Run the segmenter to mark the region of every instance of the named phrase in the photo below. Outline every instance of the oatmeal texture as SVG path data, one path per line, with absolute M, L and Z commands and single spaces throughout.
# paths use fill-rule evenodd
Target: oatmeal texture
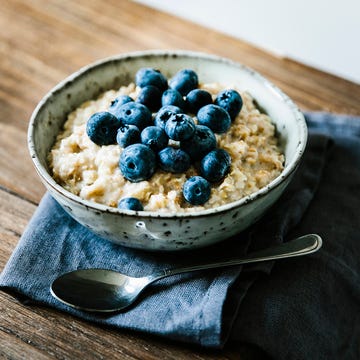
M 49 155 L 49 163 L 55 180 L 66 189 L 84 199 L 107 205 L 115 208 L 119 200 L 124 197 L 136 197 L 142 202 L 145 211 L 176 212 L 197 211 L 218 206 L 235 201 L 258 190 L 266 185 L 279 175 L 283 169 L 284 157 L 279 148 L 274 127 L 269 116 L 260 112 L 254 104 L 251 96 L 246 92 L 239 92 L 243 99 L 243 106 L 241 112 L 234 120 L 229 130 L 223 134 L 216 134 L 217 146 L 228 151 L 232 159 L 231 171 L 220 184 L 212 184 L 210 199 L 202 206 L 193 206 L 185 202 L 182 193 L 182 186 L 188 178 L 198 174 L 195 164 L 185 174 L 174 174 L 158 170 L 149 180 L 136 183 L 132 183 L 123 177 L 118 166 L 119 159 L 122 149 L 119 145 L 98 146 L 89 139 L 86 133 L 86 122 L 93 113 L 107 110 L 112 100 L 121 94 L 126 94 L 135 99 L 139 90 L 133 83 L 118 90 L 109 90 L 102 94 L 98 99 L 85 102 L 78 108 L 69 114 L 62 131 L 59 135 Z M 203 84 L 199 87 L 211 92 L 214 99 L 218 92 L 226 88 L 237 88 L 233 86 L 222 86 L 218 84 Z

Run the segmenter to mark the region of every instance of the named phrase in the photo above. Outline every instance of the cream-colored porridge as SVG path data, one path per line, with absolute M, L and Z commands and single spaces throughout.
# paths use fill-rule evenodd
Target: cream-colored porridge
M 233 122 L 229 130 L 223 134 L 216 134 L 218 148 L 223 148 L 230 154 L 232 161 L 230 172 L 220 184 L 212 184 L 210 199 L 202 206 L 192 206 L 185 201 L 182 194 L 182 187 L 185 181 L 190 177 L 198 174 L 194 165 L 184 174 L 173 174 L 158 169 L 149 180 L 133 183 L 125 179 L 120 172 L 118 164 L 122 148 L 118 145 L 98 146 L 89 139 L 86 132 L 86 123 L 90 116 L 96 112 L 105 111 L 109 108 L 111 102 L 120 94 L 127 94 L 135 99 L 139 90 L 133 83 L 126 87 L 121 87 L 118 91 L 112 90 L 103 93 L 98 99 L 86 102 L 70 114 L 49 155 L 49 163 L 55 180 L 66 189 L 84 199 L 115 207 L 120 199 L 126 197 L 135 197 L 141 201 L 146 211 L 164 211 L 168 212 L 193 211 L 214 207 L 237 200 L 262 188 L 279 175 L 283 168 L 284 159 L 275 136 L 275 128 L 268 116 L 261 113 L 255 106 L 251 97 L 248 93 L 239 91 L 243 99 L 243 106 L 240 113 Z M 236 88 L 232 86 L 221 86 L 217 84 L 203 84 L 199 87 L 209 91 L 215 97 L 217 93 L 225 88 Z

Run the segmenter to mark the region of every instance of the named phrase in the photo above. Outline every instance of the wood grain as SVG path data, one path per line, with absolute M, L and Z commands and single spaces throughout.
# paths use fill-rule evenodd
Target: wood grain
M 41 184 L 28 155 L 26 140 L 28 120 L 38 101 L 61 80 L 83 66 L 98 59 L 120 53 L 148 49 L 186 49 L 211 53 L 231 58 L 255 69 L 271 80 L 292 98 L 302 109 L 354 114 L 360 115 L 360 86 L 288 59 L 276 57 L 244 42 L 130 1 L 71 0 L 0 0 L 0 208 L 0 270 L 4 267 L 44 192 L 44 188 Z M 14 359 L 106 359 L 233 359 L 258 357 L 255 352 L 239 345 L 229 345 L 220 353 L 166 341 L 141 334 L 129 333 L 96 326 L 57 311 L 37 306 L 25 306 L 6 293 L 0 291 L 0 357 Z

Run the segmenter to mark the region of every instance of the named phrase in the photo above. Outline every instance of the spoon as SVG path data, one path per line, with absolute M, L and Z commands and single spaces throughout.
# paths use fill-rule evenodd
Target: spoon
M 282 244 L 273 246 L 256 252 L 251 253 L 239 258 L 219 262 L 215 262 L 196 265 L 172 269 L 166 269 L 149 275 L 144 277 L 131 277 L 111 270 L 99 269 L 95 268 L 91 269 L 81 269 L 66 273 L 57 278 L 52 284 L 50 289 L 53 296 L 62 302 L 72 307 L 82 310 L 93 312 L 110 312 L 122 310 L 129 306 L 137 299 L 139 295 L 149 284 L 166 277 L 186 272 L 251 263 L 263 261 L 273 260 L 310 254 L 321 248 L 322 240 L 317 234 L 308 234 Z

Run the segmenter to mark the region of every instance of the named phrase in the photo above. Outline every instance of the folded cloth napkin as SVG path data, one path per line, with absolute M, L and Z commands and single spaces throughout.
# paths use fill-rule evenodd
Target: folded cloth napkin
M 270 276 L 258 278 L 248 290 L 242 302 L 232 330 L 231 337 L 233 341 L 240 341 L 255 345 L 275 359 L 360 359 L 360 195 L 360 118 L 322 113 L 306 115 L 312 139 L 316 132 L 332 137 L 333 144 L 324 168 L 321 181 L 311 204 L 305 213 L 300 223 L 289 232 L 289 237 L 311 232 L 320 234 L 323 239 L 323 246 L 320 251 L 310 256 L 276 262 Z
M 310 134 L 306 152 L 295 177 L 282 197 L 259 222 L 246 231 L 218 245 L 189 252 L 171 253 L 151 253 L 115 245 L 96 236 L 69 217 L 49 195 L 45 195 L 7 264 L 0 275 L 0 288 L 27 299 L 27 303 L 36 302 L 57 308 L 87 320 L 123 329 L 132 329 L 211 347 L 222 347 L 228 340 L 244 342 L 257 346 L 274 358 L 328 358 L 329 353 L 334 357 L 360 357 L 358 352 L 360 301 L 359 268 L 360 244 L 354 230 L 360 222 L 358 209 L 359 199 L 356 195 L 360 181 L 360 120 L 326 114 L 307 114 Z M 153 271 L 207 259 L 224 259 L 268 246 L 310 232 L 318 233 L 324 238 L 324 246 L 319 252 L 306 257 L 249 265 L 179 275 L 162 280 L 152 285 L 135 305 L 125 312 L 102 315 L 87 313 L 69 307 L 52 298 L 49 289 L 51 282 L 62 273 L 76 269 L 93 267 L 113 269 L 134 276 L 141 276 Z

